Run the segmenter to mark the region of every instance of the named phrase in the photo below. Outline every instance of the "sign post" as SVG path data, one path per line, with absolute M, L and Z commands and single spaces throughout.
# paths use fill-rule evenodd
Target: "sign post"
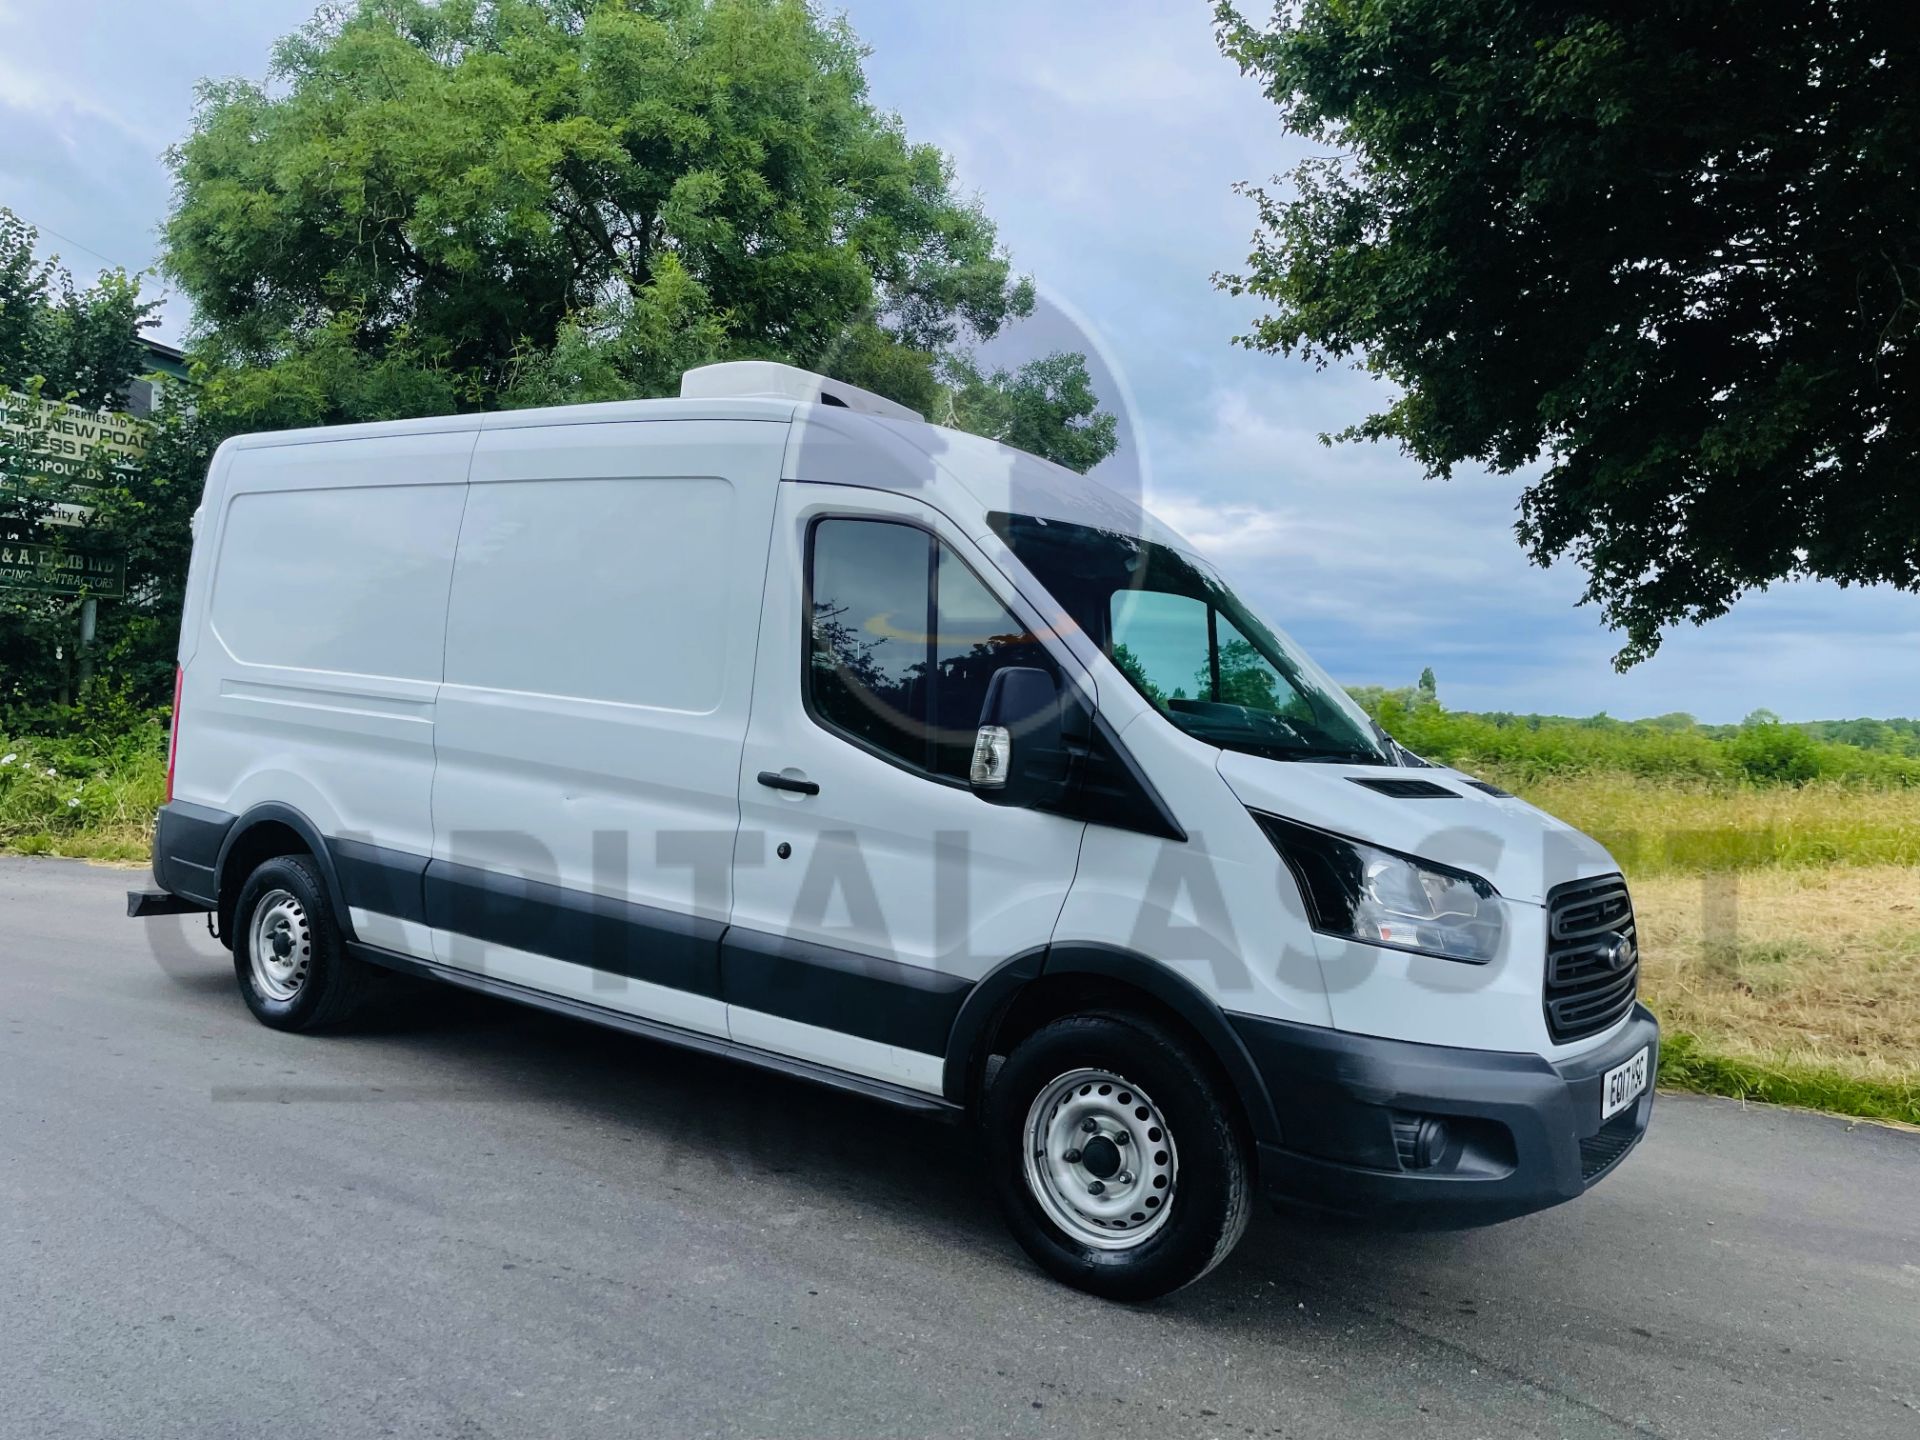
M 93 662 L 92 651 L 97 625 L 97 599 L 90 595 L 82 601 L 80 613 L 80 641 L 78 654 L 79 688 L 80 695 L 83 701 L 90 690 L 93 676 Z

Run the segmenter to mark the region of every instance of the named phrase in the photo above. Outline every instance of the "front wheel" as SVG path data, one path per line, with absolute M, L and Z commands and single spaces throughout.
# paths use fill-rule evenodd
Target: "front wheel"
M 1156 1298 L 1201 1278 L 1231 1252 L 1244 1230 L 1251 1207 L 1251 1166 L 1236 1110 L 1209 1068 L 1180 1038 L 1141 1016 L 1099 1013 L 1065 1017 L 1044 1027 L 1014 1049 L 987 1093 L 984 1116 L 1002 1210 L 1017 1240 L 1035 1261 L 1061 1281 L 1107 1298 L 1134 1301 Z

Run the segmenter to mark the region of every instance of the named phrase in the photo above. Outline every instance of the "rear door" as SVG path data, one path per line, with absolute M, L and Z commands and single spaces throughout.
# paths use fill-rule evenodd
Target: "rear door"
M 456 967 L 708 1033 L 725 1034 L 716 948 L 729 914 L 738 768 L 747 718 L 767 540 L 787 426 L 779 423 L 669 420 L 488 429 L 477 446 L 451 585 L 434 791 L 434 855 L 426 877 L 426 911 L 437 959 Z
M 741 829 L 735 856 L 733 922 L 723 945 L 723 986 L 734 1040 L 937 1093 L 951 1021 L 975 981 L 1005 958 L 1047 944 L 1075 870 L 1084 823 L 1036 811 L 990 805 L 971 793 L 965 778 L 987 682 L 1004 665 L 1062 666 L 1036 637 L 1041 626 L 955 526 L 913 498 L 873 490 L 787 483 L 775 514 L 751 719 L 740 774 Z
M 235 817 L 266 803 L 289 807 L 315 826 L 340 860 L 352 922 L 361 938 L 389 944 L 391 931 L 382 884 L 362 885 L 358 859 L 378 849 L 414 858 L 414 877 L 430 844 L 435 698 L 441 677 L 443 622 L 474 432 L 470 429 L 250 443 L 226 452 L 224 494 L 211 493 L 196 568 L 211 559 L 210 593 L 189 612 L 181 710 L 186 720 L 175 790 L 176 803 Z

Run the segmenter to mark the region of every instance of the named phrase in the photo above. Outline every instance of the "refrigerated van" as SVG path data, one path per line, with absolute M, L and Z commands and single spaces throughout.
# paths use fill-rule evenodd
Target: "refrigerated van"
M 1658 1027 L 1638 1001 L 1634 912 L 1619 867 L 1597 843 L 1505 792 L 1404 750 L 1178 534 L 1103 484 L 814 374 L 753 362 L 691 370 L 674 399 L 249 435 L 219 448 L 199 508 L 183 622 L 167 804 L 157 822 L 153 888 L 128 897 L 132 914 L 207 912 L 253 1014 L 276 1030 L 309 1031 L 346 1022 L 381 969 L 439 980 L 851 1091 L 978 1130 L 1007 1222 L 1033 1260 L 1064 1281 L 1116 1299 L 1155 1296 L 1202 1276 L 1235 1245 L 1256 1197 L 1424 1227 L 1500 1221 L 1580 1196 L 1633 1150 L 1650 1120 Z

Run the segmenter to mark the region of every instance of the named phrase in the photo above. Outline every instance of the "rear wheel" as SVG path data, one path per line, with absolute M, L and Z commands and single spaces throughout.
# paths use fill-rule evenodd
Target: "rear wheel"
M 275 1029 L 309 1032 L 345 1022 L 351 1015 L 366 988 L 366 967 L 346 953 L 340 928 L 314 863 L 305 856 L 282 856 L 262 862 L 242 887 L 234 912 L 234 964 L 242 995 L 258 1020 Z
M 1252 1203 L 1248 1148 L 1230 1098 L 1202 1059 L 1179 1037 L 1143 1017 L 1105 1013 L 1070 1016 L 1051 1023 L 1017 1046 L 995 1078 L 983 1108 L 996 1185 L 1009 1227 L 1030 1256 L 1059 1280 L 1110 1299 L 1145 1301 L 1200 1279 L 1228 1254 L 1242 1235 Z

